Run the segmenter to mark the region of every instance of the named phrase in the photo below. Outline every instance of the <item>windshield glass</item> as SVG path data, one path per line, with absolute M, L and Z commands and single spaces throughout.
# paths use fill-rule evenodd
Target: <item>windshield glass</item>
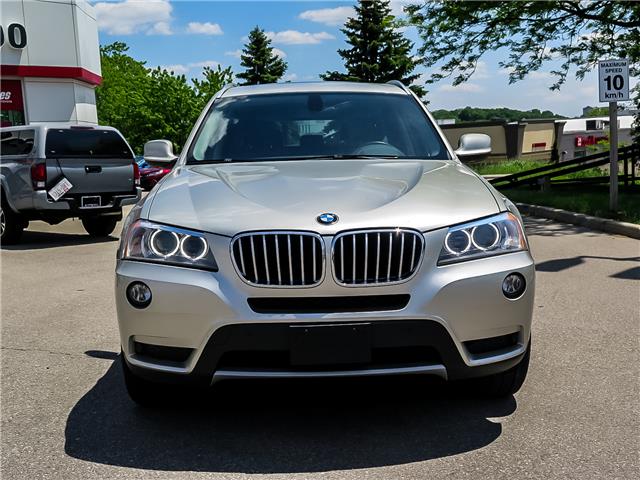
M 320 157 L 338 158 L 351 157 L 378 157 L 440 159 L 449 159 L 448 153 L 427 116 L 409 95 L 343 92 L 339 93 L 304 93 L 256 95 L 222 98 L 213 104 L 198 132 L 187 156 L 187 163 L 300 159 Z

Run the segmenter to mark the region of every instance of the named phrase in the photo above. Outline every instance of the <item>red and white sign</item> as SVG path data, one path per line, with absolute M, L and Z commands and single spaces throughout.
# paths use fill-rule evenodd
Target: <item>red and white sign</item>
M 2 110 L 23 111 L 23 105 L 22 86 L 20 80 L 2 80 L 0 83 L 0 106 Z

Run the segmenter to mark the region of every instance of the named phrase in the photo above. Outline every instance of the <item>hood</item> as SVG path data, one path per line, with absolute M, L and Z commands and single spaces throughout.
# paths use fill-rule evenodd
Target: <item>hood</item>
M 149 220 L 230 236 L 248 230 L 310 230 L 325 235 L 348 229 L 380 227 L 408 227 L 424 231 L 458 223 L 499 212 L 497 203 L 486 185 L 476 175 L 454 161 L 357 160 L 315 160 L 201 165 L 177 167 L 163 182 L 151 201 Z M 317 216 L 326 212 L 337 214 L 339 221 L 332 225 L 322 225 L 316 221 Z

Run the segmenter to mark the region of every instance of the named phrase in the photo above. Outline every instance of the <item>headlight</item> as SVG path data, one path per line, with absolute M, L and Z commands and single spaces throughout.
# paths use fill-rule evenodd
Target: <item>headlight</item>
M 202 233 L 195 232 L 153 223 L 143 220 L 138 220 L 126 228 L 124 235 L 124 248 L 122 257 L 126 259 L 205 269 L 215 271 L 219 270 L 206 238 Z
M 527 249 L 526 239 L 521 225 L 518 219 L 514 214 L 508 212 L 499 215 L 450 228 L 445 238 L 438 260 L 438 265 L 443 265 L 473 259 L 513 252 Z

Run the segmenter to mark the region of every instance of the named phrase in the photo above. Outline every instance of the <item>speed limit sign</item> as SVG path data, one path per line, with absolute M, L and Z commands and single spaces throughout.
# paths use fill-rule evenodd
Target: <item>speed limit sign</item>
M 630 100 L 629 93 L 629 62 L 624 58 L 619 60 L 609 60 L 599 61 L 599 98 L 600 102 L 613 102 L 626 101 Z

